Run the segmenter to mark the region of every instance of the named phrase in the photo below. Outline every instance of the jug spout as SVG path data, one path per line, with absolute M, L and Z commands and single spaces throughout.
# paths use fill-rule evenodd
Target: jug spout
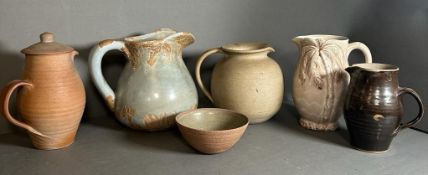
M 302 38 L 300 37 L 296 37 L 291 40 L 295 43 L 295 44 L 299 46 L 301 42 Z
M 349 73 L 348 74 L 352 75 L 355 71 L 359 69 L 357 66 L 349 66 L 351 67 L 347 67 L 345 70 Z
M 178 44 L 181 48 L 185 48 L 186 47 L 194 42 L 195 38 L 191 33 L 187 32 L 178 32 L 180 33 L 176 33 L 169 36 L 164 39 L 165 42 L 174 42 Z
M 74 51 L 71 52 L 71 59 L 74 59 L 75 57 L 76 56 L 80 53 L 78 52 L 74 50 Z

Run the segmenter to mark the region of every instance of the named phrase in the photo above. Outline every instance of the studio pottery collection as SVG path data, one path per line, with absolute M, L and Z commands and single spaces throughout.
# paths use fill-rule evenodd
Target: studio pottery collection
M 89 55 L 89 71 L 95 86 L 108 106 L 119 122 L 132 129 L 148 131 L 162 131 L 177 125 L 185 141 L 199 152 L 208 154 L 221 153 L 233 147 L 243 135 L 249 124 L 261 124 L 275 115 L 282 107 L 284 92 L 284 77 L 280 65 L 268 55 L 275 50 L 268 43 L 248 42 L 228 44 L 203 52 L 196 62 L 195 69 L 196 81 L 200 89 L 216 108 L 206 108 L 198 109 L 198 98 L 196 86 L 182 58 L 183 49 L 194 42 L 194 36 L 187 32 L 179 32 L 166 28 L 162 28 L 153 32 L 142 35 L 129 37 L 119 40 L 104 40 L 95 45 Z M 304 128 L 321 131 L 332 131 L 338 127 L 337 120 L 344 115 L 349 133 L 351 144 L 354 148 L 370 152 L 384 151 L 388 149 L 394 136 L 402 129 L 412 126 L 422 119 L 424 112 L 422 101 L 415 91 L 398 85 L 398 67 L 386 64 L 373 63 L 370 51 L 364 44 L 357 42 L 350 43 L 348 38 L 334 35 L 308 35 L 294 38 L 294 43 L 298 46 L 299 56 L 293 79 L 293 100 L 299 115 L 299 123 Z M 71 47 L 55 42 L 53 34 L 45 32 L 40 35 L 40 42 L 22 50 L 26 57 L 22 80 L 11 81 L 1 92 L 2 114 L 7 121 L 26 130 L 36 148 L 45 150 L 64 148 L 73 143 L 85 107 L 85 93 L 83 84 L 75 67 L 73 59 L 77 52 Z M 101 65 L 103 57 L 110 50 L 120 50 L 128 60 L 120 76 L 115 91 L 111 88 L 102 74 Z M 402 106 L 400 97 L 404 94 L 411 94 L 419 103 L 419 113 L 415 119 L 405 124 L 401 124 Z M 201 77 L 201 65 L 211 54 L 219 53 L 224 56 L 215 65 L 211 75 L 209 90 L 204 84 Z M 366 63 L 349 66 L 348 55 L 356 48 L 363 53 Z M 14 90 L 17 90 L 16 108 L 23 121 L 17 119 L 9 111 L 9 102 Z

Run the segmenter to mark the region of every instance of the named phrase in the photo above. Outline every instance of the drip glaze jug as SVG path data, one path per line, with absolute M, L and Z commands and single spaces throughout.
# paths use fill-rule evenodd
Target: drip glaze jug
M 194 42 L 194 36 L 186 32 L 177 32 L 168 28 L 163 28 L 154 32 L 139 36 L 127 37 L 123 41 L 115 40 L 106 40 L 102 41 L 92 49 L 89 60 L 90 66 L 90 72 L 96 87 L 102 95 L 109 107 L 115 114 L 116 118 L 122 123 L 130 128 L 151 131 L 163 130 L 171 127 L 175 125 L 175 116 L 179 113 L 191 109 L 196 109 L 198 102 L 196 87 L 187 68 L 182 59 L 182 50 L 187 46 Z M 116 92 L 110 87 L 102 74 L 101 63 L 104 54 L 111 50 L 118 50 L 124 53 L 128 60 L 126 65 L 120 76 L 117 87 Z

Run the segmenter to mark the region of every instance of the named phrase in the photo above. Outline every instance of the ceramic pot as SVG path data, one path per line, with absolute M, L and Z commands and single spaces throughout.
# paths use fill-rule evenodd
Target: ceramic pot
M 46 32 L 40 35 L 41 41 L 21 51 L 26 55 L 25 66 L 22 80 L 16 80 L 9 83 L 2 91 L 2 113 L 7 120 L 13 124 L 27 130 L 29 134 L 33 144 L 36 148 L 49 150 L 52 149 L 57 149 L 69 146 L 74 140 L 85 106 L 85 93 L 83 84 L 75 68 L 73 59 L 78 53 L 72 48 L 55 42 L 53 34 Z M 16 120 L 9 112 L 9 100 L 14 90 L 19 88 L 17 98 L 17 111 L 22 116 L 23 121 Z
M 182 59 L 182 50 L 194 41 L 193 35 L 189 33 L 183 32 L 178 33 L 170 29 L 165 28 L 154 32 L 139 36 L 125 38 L 124 41 L 105 40 L 101 42 L 93 48 L 90 54 L 90 72 L 96 87 L 101 93 L 109 107 L 115 114 L 117 119 L 125 125 L 134 129 L 141 129 L 151 131 L 163 130 L 171 127 L 175 125 L 174 117 L 180 112 L 197 108 L 198 101 L 196 88 L 189 72 Z M 120 76 L 117 87 L 116 94 L 107 83 L 102 74 L 101 67 L 102 58 L 106 52 L 112 50 L 118 50 L 124 53 L 129 60 Z
M 344 69 L 348 67 L 348 57 L 351 51 L 355 49 L 361 50 L 365 58 L 365 62 L 370 63 L 372 59 L 369 49 L 363 44 L 358 42 L 350 43 L 348 38 L 340 36 L 328 35 L 310 35 L 306 36 L 300 36 L 293 39 L 299 50 L 300 56 L 295 70 L 293 82 L 293 100 L 298 112 L 300 116 L 299 122 L 301 126 L 308 129 L 325 131 L 337 129 L 337 122 L 339 118 L 343 113 L 343 103 L 348 83 L 349 83 L 349 77 Z
M 394 136 L 403 129 L 414 125 L 422 119 L 424 112 L 423 104 L 419 96 L 414 90 L 407 88 L 399 87 L 398 78 L 398 72 L 399 68 L 395 66 L 386 64 L 374 64 L 357 64 L 346 69 L 349 73 L 351 77 L 349 88 L 346 98 L 344 109 L 346 122 L 350 137 L 351 145 L 358 149 L 371 152 L 386 151 L 389 147 Z M 402 114 L 403 110 L 401 98 L 405 94 L 409 94 L 417 100 L 419 107 L 419 113 L 415 119 L 405 124 L 400 124 Z
M 263 122 L 269 119 L 278 112 L 282 103 L 284 87 L 282 72 L 279 65 L 274 60 L 267 56 L 268 53 L 274 51 L 272 47 L 262 43 L 238 43 L 225 45 L 220 48 L 210 49 L 201 55 L 196 64 L 196 79 L 203 92 L 216 107 L 221 108 L 229 109 L 243 114 L 249 118 L 251 124 Z M 226 56 L 216 64 L 212 73 L 211 84 L 211 91 L 207 90 L 202 81 L 200 75 L 200 68 L 203 61 L 210 55 L 216 53 L 221 53 Z

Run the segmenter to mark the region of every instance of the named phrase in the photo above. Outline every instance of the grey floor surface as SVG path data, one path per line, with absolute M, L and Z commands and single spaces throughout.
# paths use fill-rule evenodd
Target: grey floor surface
M 70 147 L 62 150 L 48 151 L 42 151 L 32 148 L 29 138 L 25 134 L 18 132 L 0 135 L 0 174 L 163 174 L 327 174 L 386 174 L 407 174 L 411 175 L 428 174 L 428 135 L 424 133 L 410 129 L 404 130 L 395 138 L 389 151 L 382 154 L 373 154 L 362 152 L 352 149 L 348 143 L 347 129 L 342 125 L 338 131 L 321 133 L 303 129 L 297 124 L 295 108 L 285 104 L 277 115 L 266 123 L 250 126 L 240 141 L 230 150 L 221 154 L 211 155 L 200 154 L 187 145 L 176 128 L 168 131 L 153 133 L 134 131 L 122 126 L 110 115 L 103 120 L 87 120 L 82 123 L 75 143 Z

